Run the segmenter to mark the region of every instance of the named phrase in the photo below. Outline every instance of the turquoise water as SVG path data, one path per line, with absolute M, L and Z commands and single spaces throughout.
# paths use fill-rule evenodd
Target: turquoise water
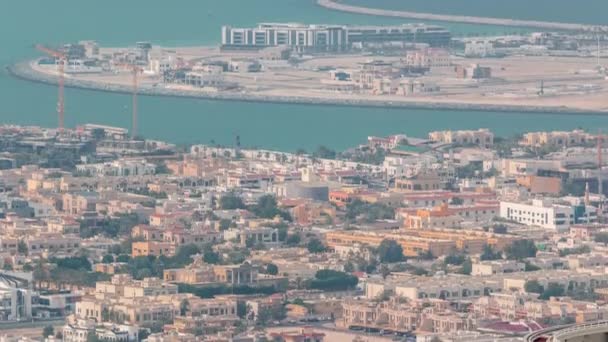
M 608 11 L 608 1 L 601 0 L 484 0 L 354 0 L 342 0 L 348 4 L 386 9 L 448 14 L 478 16 L 564 22 L 607 25 L 608 21 L 605 16 Z
M 503 136 L 531 129 L 605 128 L 608 118 L 595 116 L 537 115 L 502 113 L 412 110 L 228 102 L 152 97 L 141 97 L 140 102 L 140 132 L 147 136 L 182 143 L 210 142 L 230 143 L 237 133 L 245 145 L 291 150 L 302 147 L 310 149 L 322 144 L 341 149 L 363 142 L 367 136 L 400 133 L 421 136 L 434 129 L 490 127 Z M 333 12 L 317 7 L 312 0 L 183 0 L 167 2 L 143 0 L 110 0 L 90 2 L 79 0 L 17 0 L 4 2 L 0 15 L 0 64 L 4 65 L 37 55 L 32 46 L 40 42 L 53 44 L 94 38 L 104 45 L 126 46 L 138 40 L 147 40 L 166 45 L 197 45 L 218 43 L 220 25 L 250 25 L 264 21 L 297 21 L 310 23 L 391 24 L 405 22 L 401 20 Z M 15 80 L 2 71 L 0 75 L 0 122 L 56 126 L 56 87 Z M 66 89 L 66 126 L 73 126 L 81 123 L 92 122 L 128 127 L 130 123 L 130 96 L 72 89 Z M 464 34 L 480 29 L 489 32 L 505 32 L 506 28 L 448 24 L 455 33 Z

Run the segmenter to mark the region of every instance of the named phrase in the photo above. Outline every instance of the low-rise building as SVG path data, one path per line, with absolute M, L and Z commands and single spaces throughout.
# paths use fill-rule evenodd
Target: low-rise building
M 583 145 L 591 143 L 595 140 L 595 136 L 579 129 L 571 131 L 562 131 L 540 132 L 531 132 L 524 134 L 520 144 L 524 146 L 535 147 L 545 146 L 556 147 L 561 147 Z
M 472 264 L 472 269 L 471 276 L 483 276 L 506 273 L 521 272 L 525 271 L 525 263 L 509 260 L 494 260 L 490 261 L 480 261 Z
M 447 144 L 470 145 L 477 145 L 483 148 L 488 148 L 493 146 L 494 134 L 487 129 L 481 129 L 477 130 L 440 131 L 429 132 L 429 139 L 433 141 Z
M 536 199 L 529 203 L 508 202 L 504 201 L 500 202 L 500 216 L 505 219 L 511 220 L 519 223 L 531 226 L 538 226 L 547 229 L 564 232 L 568 230 L 571 225 L 581 223 L 592 223 L 597 221 L 597 208 L 584 205 L 579 205 L 575 206 L 568 203 L 559 204 L 545 199 Z

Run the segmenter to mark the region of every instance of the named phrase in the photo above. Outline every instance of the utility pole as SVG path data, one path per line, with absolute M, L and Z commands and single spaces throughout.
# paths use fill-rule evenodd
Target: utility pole
M 603 182 L 602 169 L 603 165 L 602 154 L 603 136 L 600 131 L 597 137 L 597 148 L 598 174 L 597 178 L 598 184 L 599 206 L 598 211 L 598 221 L 602 221 L 602 216 L 604 203 L 603 196 Z

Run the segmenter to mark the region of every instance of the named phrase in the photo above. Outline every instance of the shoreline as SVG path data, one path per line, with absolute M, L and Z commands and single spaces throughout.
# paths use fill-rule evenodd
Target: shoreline
M 549 29 L 569 31 L 586 31 L 600 28 L 603 30 L 608 30 L 608 26 L 604 25 L 596 25 L 530 20 L 523 20 L 502 18 L 438 14 L 418 12 L 382 9 L 352 5 L 343 4 L 338 0 L 317 0 L 317 5 L 330 10 L 367 15 L 402 18 L 442 22 L 447 22 L 471 24 L 528 28 Z
M 401 102 L 361 99 L 335 99 L 295 96 L 268 96 L 239 93 L 217 93 L 194 91 L 183 89 L 175 89 L 148 87 L 139 88 L 138 96 L 157 96 L 179 98 L 188 98 L 201 100 L 285 104 L 333 106 L 348 106 L 401 109 L 438 110 L 471 111 L 484 111 L 510 113 L 548 114 L 587 115 L 603 116 L 608 115 L 606 111 L 588 110 L 559 106 L 542 106 L 464 103 L 456 102 L 441 102 L 437 103 L 418 101 L 405 101 Z M 35 70 L 29 65 L 34 61 L 29 60 L 7 66 L 6 69 L 11 76 L 22 80 L 49 85 L 58 85 L 58 77 Z M 88 90 L 129 95 L 133 93 L 131 86 L 68 78 L 65 78 L 65 87 Z

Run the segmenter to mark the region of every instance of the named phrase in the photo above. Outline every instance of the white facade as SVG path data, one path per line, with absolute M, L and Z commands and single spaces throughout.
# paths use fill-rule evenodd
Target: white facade
M 509 260 L 495 260 L 493 261 L 483 261 L 476 263 L 472 264 L 472 269 L 471 276 L 486 276 L 505 273 L 521 272 L 525 271 L 525 263 Z
M 465 45 L 465 57 L 491 57 L 497 55 L 493 43 L 488 41 L 473 41 L 475 42 L 470 42 Z
M 91 164 L 76 165 L 78 166 L 76 168 L 78 172 L 90 174 L 93 176 L 123 176 L 121 177 L 131 176 L 154 175 L 156 171 L 156 166 L 143 160 L 120 160 L 109 163 Z
M 22 274 L 8 274 L 12 272 L 7 272 L 5 273 L 0 273 L 0 322 L 5 321 L 11 321 L 30 320 L 32 317 L 32 298 L 33 292 L 28 285 L 30 280 L 20 277 Z
M 596 208 L 588 206 L 584 209 L 585 215 L 577 217 L 575 210 L 575 206 L 570 205 L 554 204 L 548 200 L 532 200 L 532 203 L 522 203 L 501 201 L 500 206 L 500 217 L 530 226 L 538 226 L 547 229 L 559 231 L 567 231 L 572 224 L 583 222 L 595 222 L 597 219 L 596 212 Z

